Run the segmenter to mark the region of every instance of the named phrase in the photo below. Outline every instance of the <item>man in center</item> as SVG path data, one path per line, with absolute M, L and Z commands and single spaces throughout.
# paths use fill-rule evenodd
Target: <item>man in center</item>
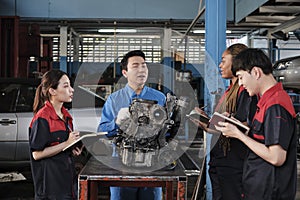
M 116 136 L 120 124 L 129 117 L 129 107 L 131 103 L 134 98 L 138 98 L 152 100 L 156 100 L 160 106 L 164 106 L 166 100 L 165 95 L 161 92 L 152 88 L 145 86 L 148 76 L 148 69 L 147 65 L 145 61 L 145 54 L 140 50 L 135 50 L 129 52 L 123 56 L 123 58 L 121 61 L 122 72 L 123 76 L 127 79 L 127 83 L 125 87 L 111 94 L 104 105 L 102 112 L 101 119 L 100 123 L 98 127 L 98 131 L 104 131 L 108 132 L 107 136 L 112 137 Z M 111 199 L 112 200 L 162 200 L 162 187 L 110 187 Z

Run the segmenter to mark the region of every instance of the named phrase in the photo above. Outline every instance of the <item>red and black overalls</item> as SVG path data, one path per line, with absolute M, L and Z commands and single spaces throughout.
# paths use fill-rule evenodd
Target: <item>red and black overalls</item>
M 271 199 L 274 200 L 290 200 L 295 199 L 297 178 L 297 167 L 296 158 L 297 148 L 296 143 L 297 139 L 296 132 L 296 127 L 295 112 L 290 98 L 287 93 L 283 90 L 281 82 L 277 84 L 264 93 L 258 103 L 257 111 L 254 117 L 249 136 L 255 140 L 267 146 L 276 145 L 280 145 L 286 152 L 287 150 L 286 160 L 283 165 L 277 167 L 264 160 L 253 152 L 249 150 L 247 158 L 245 162 L 243 180 L 243 185 L 244 199 L 251 200 Z
M 32 156 L 32 151 L 41 151 L 47 147 L 56 145 L 67 140 L 69 136 L 70 129 L 72 129 L 72 118 L 65 108 L 62 108 L 62 112 L 64 116 L 65 121 L 59 118 L 50 102 L 46 102 L 45 106 L 39 110 L 37 114 L 34 117 L 30 125 L 29 132 L 29 139 L 30 151 L 32 174 L 34 183 L 35 195 L 35 199 L 55 199 L 59 200 L 68 199 L 76 199 L 77 192 L 75 189 L 77 178 L 75 172 L 74 162 L 71 154 L 71 150 L 61 152 L 53 156 L 35 161 Z

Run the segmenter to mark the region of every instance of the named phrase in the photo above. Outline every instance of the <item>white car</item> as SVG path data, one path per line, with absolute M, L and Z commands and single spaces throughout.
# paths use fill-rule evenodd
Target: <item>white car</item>
M 287 89 L 293 89 L 300 90 L 300 56 L 295 56 L 297 57 L 292 57 L 279 60 L 274 64 L 274 72 L 273 70 L 274 77 L 278 80 L 276 81 L 282 82 L 283 86 Z

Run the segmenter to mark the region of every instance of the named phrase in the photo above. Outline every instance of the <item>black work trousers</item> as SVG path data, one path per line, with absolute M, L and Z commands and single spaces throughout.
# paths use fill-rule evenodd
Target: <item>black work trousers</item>
M 209 171 L 209 175 L 211 180 L 212 188 L 212 192 L 213 200 L 240 200 L 242 196 L 241 197 L 242 191 L 242 168 L 240 169 L 229 167 L 224 166 L 220 167 L 210 166 Z

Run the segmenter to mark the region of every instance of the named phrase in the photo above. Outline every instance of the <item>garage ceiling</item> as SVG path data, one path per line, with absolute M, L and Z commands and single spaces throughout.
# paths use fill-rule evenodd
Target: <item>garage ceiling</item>
M 270 0 L 261 6 L 253 12 L 247 16 L 238 23 L 229 25 L 235 27 L 236 30 L 240 27 L 253 27 L 249 31 L 250 34 L 267 35 L 270 37 L 272 36 L 270 35 L 281 31 L 284 33 L 292 32 L 300 28 L 300 0 Z
M 255 35 L 274 37 L 274 33 L 285 34 L 300 29 L 300 0 L 270 0 L 261 6 L 244 18 L 238 22 L 229 21 L 227 24 L 228 29 L 232 32 L 227 36 L 238 37 L 246 34 Z M 47 20 L 21 19 L 21 22 L 37 23 L 40 25 L 42 34 L 59 34 L 59 25 L 67 25 L 72 28 L 77 34 L 98 34 L 97 30 L 100 28 L 127 28 L 150 27 L 162 27 L 160 28 L 168 27 L 180 32 L 185 32 L 191 24 L 191 21 L 187 20 L 125 20 L 102 19 L 67 20 Z M 204 28 L 204 22 L 200 18 L 194 26 L 193 29 Z

